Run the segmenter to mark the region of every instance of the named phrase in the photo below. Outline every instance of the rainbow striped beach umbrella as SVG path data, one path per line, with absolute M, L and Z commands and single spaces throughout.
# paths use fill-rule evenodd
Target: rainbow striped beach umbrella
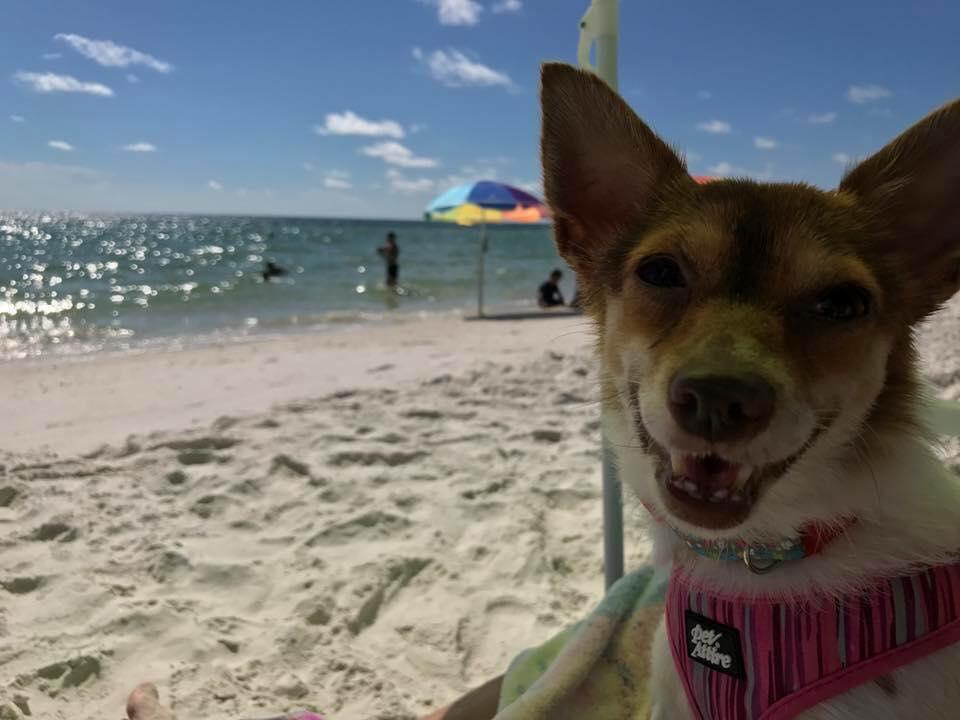
M 543 201 L 523 190 L 507 184 L 493 181 L 483 180 L 454 187 L 441 194 L 426 208 L 426 218 L 430 220 L 453 222 L 464 225 L 470 225 L 488 223 L 529 223 L 540 222 L 549 218 L 549 210 Z
M 491 224 L 520 223 L 526 224 L 542 222 L 550 218 L 549 208 L 544 202 L 526 191 L 500 182 L 483 180 L 454 187 L 441 194 L 428 205 L 425 212 L 425 219 L 432 221 L 450 222 L 465 226 L 480 225 L 482 229 L 478 265 L 478 316 L 483 317 L 484 259 L 487 248 L 486 225 Z

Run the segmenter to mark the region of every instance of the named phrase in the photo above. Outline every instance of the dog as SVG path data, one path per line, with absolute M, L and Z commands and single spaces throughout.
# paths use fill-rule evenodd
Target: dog
M 596 326 L 603 387 L 605 434 L 616 449 L 621 479 L 653 516 L 654 555 L 671 573 L 664 617 L 652 645 L 653 720 L 960 718 L 960 591 L 960 481 L 937 457 L 922 415 L 927 395 L 912 337 L 917 324 L 941 307 L 960 286 L 960 100 L 942 107 L 846 173 L 836 190 L 736 179 L 697 183 L 681 159 L 597 76 L 559 63 L 541 68 L 542 156 L 546 200 L 552 209 L 557 250 L 575 272 L 585 308 Z

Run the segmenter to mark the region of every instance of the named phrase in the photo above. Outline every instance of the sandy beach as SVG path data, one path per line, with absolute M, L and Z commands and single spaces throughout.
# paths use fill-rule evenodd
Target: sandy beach
M 459 318 L 423 319 L 189 350 L 12 363 L 2 369 L 5 404 L 0 479 L 0 706 L 17 700 L 39 718 L 120 718 L 125 695 L 139 680 L 154 680 L 182 718 L 242 718 L 312 707 L 334 718 L 415 718 L 505 669 L 512 656 L 582 617 L 602 595 L 598 395 L 588 322 L 579 316 L 515 322 L 465 322 Z M 922 332 L 921 342 L 931 378 L 946 398 L 960 395 L 959 305 L 955 304 Z M 628 567 L 643 561 L 646 551 L 637 508 L 628 505 Z
M 548 637 L 589 610 L 602 593 L 597 394 L 587 320 L 569 316 L 542 320 L 472 323 L 456 318 L 421 320 L 193 350 L 10 364 L 2 370 L 7 390 L 0 498 L 0 598 L 0 699 L 25 698 L 35 716 L 66 719 L 120 717 L 126 692 L 142 678 L 156 681 L 182 718 L 240 718 L 311 706 L 335 718 L 413 718 L 502 671 L 517 652 Z M 634 563 L 645 553 L 639 540 L 630 545 Z

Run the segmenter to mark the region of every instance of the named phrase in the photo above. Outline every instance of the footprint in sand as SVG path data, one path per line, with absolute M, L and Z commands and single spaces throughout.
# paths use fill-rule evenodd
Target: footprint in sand
M 100 678 L 102 670 L 101 660 L 92 656 L 81 656 L 64 662 L 55 663 L 41 668 L 35 672 L 38 677 L 47 680 L 59 680 L 62 688 L 78 687 L 93 677 Z
M 168 484 L 174 486 L 181 486 L 187 483 L 188 477 L 182 470 L 175 470 L 166 474 L 165 478 Z
M 166 583 L 178 577 L 191 570 L 191 565 L 188 559 L 183 555 L 174 551 L 163 551 L 150 566 L 148 570 L 151 577 L 158 583 Z
M 431 409 L 414 409 L 401 413 L 401 417 L 412 419 L 435 420 L 441 419 L 445 415 L 442 412 Z
M 0 487 L 0 507 L 6 508 L 11 506 L 16 499 L 20 496 L 20 491 L 16 488 L 12 486 Z
M 291 473 L 298 476 L 307 477 L 311 476 L 310 469 L 308 464 L 284 454 L 279 454 L 273 457 L 269 473 L 272 475 L 279 472 Z
M 228 416 L 221 416 L 214 421 L 210 427 L 217 432 L 222 432 L 235 426 L 240 422 L 239 418 Z
M 391 500 L 397 508 L 406 511 L 412 510 L 422 502 L 422 497 L 415 495 L 402 495 L 391 497 Z
M 348 622 L 347 627 L 353 635 L 357 635 L 375 623 L 383 607 L 403 589 L 409 585 L 423 570 L 431 564 L 431 560 L 420 558 L 406 558 L 389 564 L 386 575 L 374 592 L 361 606 L 352 620 Z
M 262 492 L 261 487 L 259 482 L 250 478 L 246 478 L 231 485 L 228 489 L 229 492 L 233 494 L 245 496 L 251 496 L 260 494 Z
M 37 528 L 31 533 L 30 538 L 35 541 L 48 542 L 56 540 L 62 543 L 72 542 L 76 539 L 78 534 L 76 529 L 62 522 L 49 522 L 43 524 Z
M 354 465 L 368 466 L 381 464 L 394 467 L 411 463 L 428 456 L 428 453 L 421 451 L 406 452 L 352 451 L 347 451 L 334 454 L 330 459 L 330 464 L 339 467 Z
M 351 520 L 333 525 L 321 531 L 306 541 L 308 547 L 340 544 L 354 540 L 378 540 L 392 537 L 407 529 L 412 525 L 411 521 L 404 517 L 379 511 L 374 511 L 362 515 Z
M 505 479 L 492 482 L 483 488 L 478 490 L 469 490 L 461 492 L 461 496 L 465 499 L 472 500 L 478 497 L 492 495 L 503 491 L 509 488 L 512 484 L 511 479 Z
M 562 431 L 551 429 L 539 429 L 534 431 L 530 434 L 534 440 L 541 443 L 557 443 L 561 441 L 563 437 Z
M 0 587 L 12 594 L 21 595 L 30 593 L 42 587 L 46 582 L 46 578 L 38 576 L 33 577 L 19 577 L 8 580 L 0 581 Z
M 189 439 L 168 441 L 157 445 L 150 449 L 157 449 L 168 448 L 177 451 L 186 451 L 223 450 L 231 448 L 238 444 L 239 440 L 233 438 L 221 436 L 206 436 Z
M 203 519 L 208 519 L 216 515 L 220 515 L 225 511 L 229 504 L 229 500 L 223 495 L 208 495 L 200 498 L 192 505 L 189 511 Z
M 186 450 L 179 453 L 177 457 L 178 462 L 184 465 L 197 465 L 208 464 L 215 461 L 217 457 L 214 453 L 207 450 Z

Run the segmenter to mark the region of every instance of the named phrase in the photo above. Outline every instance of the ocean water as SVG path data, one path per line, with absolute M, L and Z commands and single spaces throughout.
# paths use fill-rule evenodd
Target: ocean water
M 479 229 L 435 223 L 211 216 L 144 216 L 0 213 L 0 358 L 19 358 L 61 353 L 83 353 L 230 339 L 303 327 L 326 328 L 348 323 L 385 321 L 398 314 L 472 312 L 475 307 Z M 564 267 L 553 247 L 548 226 L 490 226 L 486 271 L 486 306 L 515 309 L 534 306 L 536 289 L 553 267 Z M 390 230 L 397 232 L 400 249 L 400 288 L 395 292 L 385 287 L 385 264 L 375 251 Z M 265 283 L 260 274 L 267 259 L 289 270 L 289 275 Z M 569 299 L 573 290 L 573 273 L 565 272 L 563 288 Z

